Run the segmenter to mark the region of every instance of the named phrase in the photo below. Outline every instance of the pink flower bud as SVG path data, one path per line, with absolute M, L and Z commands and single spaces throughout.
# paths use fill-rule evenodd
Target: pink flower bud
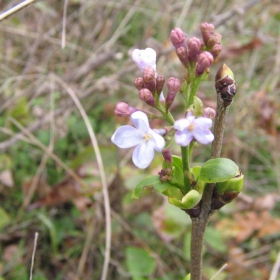
M 204 109 L 203 117 L 210 118 L 210 119 L 214 119 L 216 115 L 216 111 L 212 108 L 208 107 Z
M 196 76 L 201 76 L 207 68 L 211 66 L 213 62 L 214 59 L 212 54 L 210 52 L 204 51 L 197 57 L 196 69 L 195 70 Z
M 200 27 L 201 32 L 204 43 L 206 44 L 210 37 L 214 34 L 215 30 L 215 28 L 213 24 L 210 24 L 206 22 L 205 22 L 201 24 Z
M 188 46 L 189 58 L 191 62 L 195 61 L 197 57 L 201 51 L 201 48 L 202 44 L 201 40 L 195 37 L 193 37 L 189 39 L 187 45 Z
M 144 81 L 142 77 L 137 77 L 136 79 L 135 77 L 134 83 L 135 87 L 139 90 L 144 87 Z
M 168 147 L 162 150 L 162 154 L 165 161 L 168 165 L 172 163 L 172 158 L 171 149 L 169 145 Z
M 178 57 L 184 66 L 187 68 L 189 63 L 188 53 L 186 48 L 184 47 L 180 47 L 176 49 L 176 53 Z
M 139 91 L 139 98 L 145 102 L 149 105 L 153 107 L 157 104 L 156 103 L 155 98 L 154 98 L 152 93 L 149 89 L 145 88 L 144 88 Z
M 180 89 L 181 87 L 181 83 L 179 79 L 172 77 L 170 77 L 167 82 L 168 93 L 166 99 L 166 109 L 169 109 L 171 106 L 173 102 L 176 95 Z
M 147 83 L 155 80 L 155 70 L 154 72 L 153 68 L 149 67 L 147 67 L 143 70 L 143 74 L 142 76 L 145 83 Z
M 143 78 L 145 86 L 145 88 L 149 89 L 152 93 L 155 93 L 156 89 L 156 87 L 155 72 L 152 68 L 148 67 L 143 70 Z
M 206 44 L 206 47 L 210 49 L 214 47 L 217 44 L 221 44 L 222 35 L 218 33 L 215 33 L 211 35 L 205 44 Z
M 217 44 L 215 45 L 214 45 L 212 49 L 210 51 L 214 58 L 215 60 L 221 52 L 223 48 L 221 44 Z
M 170 34 L 170 39 L 173 45 L 176 49 L 180 47 L 184 47 L 185 45 L 186 35 L 180 28 L 176 28 L 172 30 Z
M 159 95 L 161 93 L 165 82 L 165 78 L 162 76 L 157 76 L 156 81 L 156 90 Z
M 126 103 L 122 102 L 118 102 L 116 105 L 115 110 L 114 112 L 116 116 L 122 117 L 126 117 L 131 115 L 133 113 L 137 111 L 138 111 L 138 109 L 131 107 Z

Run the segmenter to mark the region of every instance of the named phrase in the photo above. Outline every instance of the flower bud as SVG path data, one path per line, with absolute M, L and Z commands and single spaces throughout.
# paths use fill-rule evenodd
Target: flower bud
M 134 83 L 135 87 L 139 90 L 143 88 L 144 86 L 144 81 L 142 77 L 137 77 L 136 79 L 135 77 Z
M 165 80 L 164 76 L 160 76 L 160 75 L 156 77 L 156 90 L 159 95 L 162 91 L 165 81 Z
M 212 206 L 211 208 L 214 210 L 220 209 L 222 207 L 226 204 L 230 203 L 234 198 L 236 198 L 241 191 L 243 187 L 244 183 L 244 176 L 239 170 L 239 174 L 238 174 L 233 178 L 227 181 L 217 183 L 213 197 Z
M 205 22 L 201 24 L 200 27 L 201 32 L 203 40 L 206 46 L 208 40 L 209 40 L 212 35 L 214 34 L 215 28 L 213 24 L 210 24 L 206 22 Z
M 184 47 L 180 47 L 176 49 L 176 53 L 178 57 L 184 66 L 187 68 L 189 63 L 188 52 L 186 48 Z
M 220 94 L 221 97 L 224 102 L 224 105 L 227 106 L 231 104 L 235 95 L 237 91 L 237 86 L 235 82 L 233 73 L 229 67 L 225 64 L 223 64 L 219 69 L 215 77 L 215 86 L 217 94 Z
M 118 102 L 116 105 L 115 110 L 114 112 L 116 116 L 122 117 L 126 117 L 131 115 L 133 113 L 137 111 L 138 111 L 138 109 L 131 107 L 126 103 L 122 102 Z
M 170 35 L 170 39 L 173 45 L 176 49 L 180 47 L 185 47 L 186 34 L 179 28 L 175 28 L 171 31 Z
M 221 44 L 222 35 L 218 33 L 213 33 L 215 34 L 212 34 L 206 43 L 205 42 L 207 48 L 209 49 L 213 48 L 213 46 L 217 44 Z
M 189 39 L 187 45 L 188 47 L 189 59 L 191 62 L 196 61 L 196 59 L 200 52 L 201 52 L 201 48 L 202 44 L 201 40 L 195 37 L 193 37 Z
M 176 95 L 180 89 L 181 87 L 181 83 L 179 79 L 172 77 L 170 77 L 167 82 L 168 94 L 167 92 L 166 103 L 166 109 L 169 109 L 171 106 L 173 102 Z
M 221 44 L 218 44 L 214 45 L 212 49 L 210 51 L 214 58 L 214 60 L 216 59 L 221 52 L 223 48 Z
M 145 102 L 149 105 L 153 107 L 156 106 L 156 102 L 154 97 L 152 93 L 149 89 L 145 88 L 141 89 L 140 88 L 139 94 L 139 98 Z
M 204 109 L 203 117 L 210 118 L 210 119 L 214 119 L 216 115 L 216 111 L 212 108 L 208 107 Z
M 162 150 L 162 154 L 165 161 L 168 167 L 170 165 L 172 168 L 172 158 L 171 149 L 169 145 L 168 147 Z
M 155 93 L 156 88 L 155 77 L 155 72 L 152 68 L 148 67 L 143 70 L 143 74 L 142 76 L 144 81 L 145 87 L 149 89 L 152 93 Z
M 195 72 L 198 77 L 202 75 L 206 69 L 212 65 L 214 59 L 211 53 L 204 51 L 198 55 L 197 60 Z

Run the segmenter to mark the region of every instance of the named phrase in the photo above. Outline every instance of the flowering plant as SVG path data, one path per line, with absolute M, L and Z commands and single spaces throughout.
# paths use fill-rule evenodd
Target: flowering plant
M 193 222 L 192 233 L 191 264 L 191 279 L 202 279 L 201 269 L 202 263 L 202 247 L 204 232 L 212 211 L 219 209 L 234 199 L 242 189 L 244 177 L 236 164 L 229 159 L 220 157 L 225 124 L 225 120 L 237 88 L 232 71 L 224 63 L 216 74 L 215 85 L 217 96 L 217 110 L 210 108 L 203 109 L 203 104 L 196 94 L 199 86 L 208 76 L 212 64 L 217 61 L 219 54 L 222 50 L 221 40 L 222 36 L 216 32 L 214 26 L 208 23 L 202 23 L 200 27 L 202 39 L 194 37 L 188 38 L 180 28 L 176 28 L 171 31 L 170 38 L 178 57 L 186 71 L 182 81 L 178 78 L 170 77 L 167 81 L 167 94 L 163 93 L 165 78 L 156 72 L 156 52 L 150 48 L 143 50 L 135 49 L 132 54 L 132 58 L 142 72 L 142 76 L 135 79 L 134 84 L 139 92 L 139 98 L 160 114 L 156 114 L 146 111 L 141 111 L 122 102 L 117 103 L 115 111 L 116 116 L 130 116 L 133 126 L 127 125 L 119 127 L 111 138 L 112 142 L 120 148 L 128 148 L 135 147 L 132 157 L 133 163 L 139 168 L 144 169 L 148 167 L 154 156 L 154 150 L 162 153 L 163 159 L 162 168 L 157 175 L 150 175 L 141 181 L 134 190 L 133 197 L 139 198 L 144 188 L 148 186 L 153 188 L 160 193 L 168 197 L 169 202 L 189 214 Z M 212 143 L 212 147 L 210 159 L 200 166 L 192 166 L 190 160 L 194 148 L 200 144 L 206 145 Z M 171 110 L 175 97 L 181 94 L 185 109 L 183 118 L 175 120 Z M 161 129 L 150 129 L 149 119 L 162 118 L 169 124 Z M 180 147 L 181 156 L 172 155 L 170 145 L 173 138 Z M 215 119 L 214 132 L 211 131 L 212 119 Z

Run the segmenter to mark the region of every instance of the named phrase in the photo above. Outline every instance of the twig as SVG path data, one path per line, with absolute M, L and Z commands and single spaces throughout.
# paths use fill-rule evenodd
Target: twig
M 63 16 L 62 27 L 62 31 L 61 48 L 63 49 L 65 48 L 66 36 L 66 28 L 67 18 L 67 14 L 68 0 L 64 0 Z
M 191 253 L 191 280 L 202 280 L 202 264 L 203 246 L 205 230 L 209 220 L 211 213 L 211 208 L 213 193 L 216 184 L 207 184 L 203 194 L 201 205 L 201 212 L 199 217 L 192 217 L 192 230 Z M 220 157 L 221 153 L 224 132 L 225 124 L 225 120 L 227 116 L 230 106 L 226 106 L 223 101 L 219 94 L 217 94 L 217 113 L 215 121 L 214 130 L 214 134 L 215 138 L 212 144 L 212 150 L 211 157 L 216 158 Z
M 271 272 L 269 280 L 276 280 L 280 266 L 280 252 L 279 250 L 277 257 L 277 259 L 275 263 Z
M 81 103 L 77 97 L 74 91 L 61 79 L 58 76 L 54 75 L 56 81 L 63 86 L 63 87 L 68 93 L 76 105 L 84 121 L 88 131 L 95 153 L 99 169 L 102 186 L 103 195 L 104 199 L 104 203 L 106 222 L 106 241 L 105 256 L 102 273 L 101 280 L 106 280 L 107 276 L 110 259 L 111 243 L 111 213 L 109 196 L 107 182 L 102 159 L 97 140 L 94 133 L 87 115 Z
M 5 12 L 0 15 L 0 22 L 7 18 L 8 17 L 14 14 L 24 8 L 38 0 L 26 0 L 17 5 Z
M 209 280 L 214 280 L 215 277 L 219 274 L 226 268 L 228 264 L 226 263 L 218 270 L 217 274 L 216 272 L 215 275 Z
M 32 280 L 33 276 L 33 272 L 35 257 L 36 250 L 37 246 L 38 236 L 38 232 L 35 232 L 34 243 L 34 245 L 32 255 L 31 263 L 30 274 L 30 278 L 28 279 Z

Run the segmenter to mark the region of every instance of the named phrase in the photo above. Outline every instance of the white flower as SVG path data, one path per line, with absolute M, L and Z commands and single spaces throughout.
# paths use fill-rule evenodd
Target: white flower
M 154 69 L 155 73 L 156 71 L 156 53 L 154 49 L 150 48 L 146 48 L 145 50 L 135 49 L 132 53 L 132 58 L 134 62 L 135 62 L 142 72 L 146 67 L 150 67 Z
M 154 156 L 154 150 L 161 152 L 165 145 L 165 141 L 163 137 L 151 129 L 149 125 L 148 119 L 146 114 L 140 111 L 131 114 L 131 121 L 135 127 L 127 125 L 119 127 L 115 132 L 111 138 L 112 142 L 120 148 L 130 148 L 136 146 L 133 152 L 132 159 L 133 162 L 138 168 L 143 169 L 147 167 L 151 162 Z
M 175 134 L 175 142 L 181 146 L 185 146 L 189 145 L 192 140 L 194 139 L 202 144 L 207 144 L 211 143 L 214 139 L 214 136 L 210 130 L 210 128 L 212 125 L 212 120 L 209 118 L 201 117 L 195 118 L 192 113 L 187 113 L 186 118 L 175 121 L 174 126 L 174 127 L 177 131 Z

